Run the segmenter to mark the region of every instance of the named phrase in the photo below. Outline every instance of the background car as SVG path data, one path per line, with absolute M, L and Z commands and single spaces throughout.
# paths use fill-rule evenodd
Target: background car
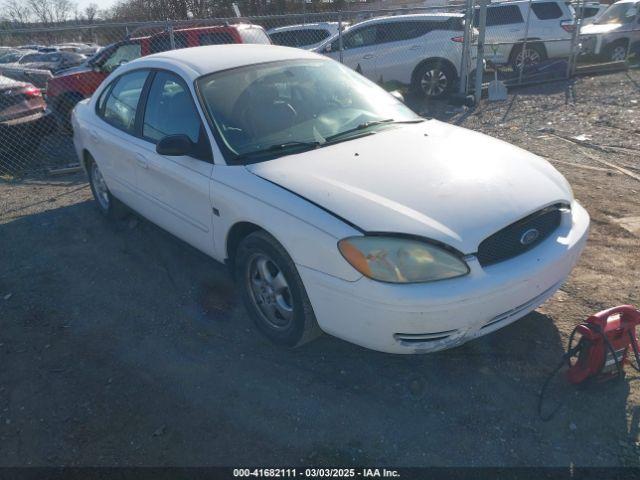
M 336 35 L 314 50 L 342 62 L 375 82 L 396 82 L 409 86 L 414 93 L 434 98 L 441 97 L 452 91 L 458 79 L 462 62 L 462 49 L 464 30 L 464 14 L 446 13 L 403 15 L 376 18 L 356 24 L 345 30 L 342 36 L 342 52 L 340 52 L 340 38 Z M 472 67 L 475 49 L 473 49 L 470 68 Z
M 517 70 L 524 60 L 524 65 L 533 65 L 548 59 L 567 58 L 571 55 L 571 43 L 575 25 L 574 12 L 564 0 L 533 0 L 531 4 L 528 0 L 510 0 L 491 3 L 487 9 L 485 46 L 485 59 L 497 65 L 508 65 Z M 479 8 L 475 9 L 474 25 L 479 25 Z M 525 30 L 527 34 L 526 48 L 524 45 Z M 529 27 L 525 27 L 527 18 L 529 18 Z M 532 9 L 529 15 L 529 3 Z
M 339 22 L 322 22 L 320 23 L 312 23 L 297 25 L 292 25 L 275 28 L 268 30 L 267 32 L 273 44 L 300 48 L 311 49 L 315 48 L 321 44 L 327 39 L 337 34 L 339 29 Z M 350 25 L 343 22 L 342 27 L 344 29 Z
M 622 0 L 613 4 L 592 23 L 581 28 L 580 32 L 581 54 L 586 55 L 594 55 L 605 61 L 624 61 L 631 52 L 640 55 L 640 3 L 636 0 Z
M 70 69 L 48 80 L 47 87 L 47 97 L 49 105 L 63 127 L 68 129 L 71 109 L 81 100 L 90 96 L 109 74 L 123 64 L 143 56 L 166 51 L 171 49 L 171 39 L 167 31 L 150 35 L 128 38 L 110 45 L 104 48 L 80 68 Z M 173 33 L 176 49 L 205 45 L 242 43 L 256 43 L 271 44 L 270 40 L 261 26 L 249 24 L 230 25 L 175 29 Z
M 31 84 L 14 80 L 0 75 L 0 160 L 12 159 L 22 161 L 38 148 L 42 137 L 52 132 L 55 126 L 54 120 L 46 110 L 46 104 L 40 90 Z
M 581 25 L 587 25 L 592 23 L 597 20 L 600 16 L 609 6 L 609 4 L 607 4 L 596 2 L 572 2 L 571 5 L 574 9 L 581 20 Z

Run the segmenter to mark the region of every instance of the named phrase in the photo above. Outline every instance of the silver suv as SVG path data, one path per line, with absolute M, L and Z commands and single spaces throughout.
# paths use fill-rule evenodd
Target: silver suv
M 595 55 L 606 61 L 623 61 L 631 52 L 640 55 L 640 3 L 636 0 L 622 0 L 612 5 L 592 24 L 582 27 L 580 32 L 581 54 L 588 55 Z
M 491 3 L 487 9 L 485 48 L 485 58 L 496 64 L 509 64 L 517 69 L 524 60 L 525 65 L 532 65 L 548 59 L 569 57 L 571 52 L 571 42 L 575 26 L 574 10 L 565 1 L 549 0 L 516 0 Z M 479 21 L 479 9 L 476 7 L 474 23 L 477 27 Z M 527 17 L 529 24 L 527 30 Z M 531 3 L 531 11 L 528 10 Z

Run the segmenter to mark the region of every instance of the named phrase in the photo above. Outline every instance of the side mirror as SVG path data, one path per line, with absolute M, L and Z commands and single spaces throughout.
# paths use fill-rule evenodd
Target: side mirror
M 195 151 L 195 146 L 191 140 L 187 135 L 179 134 L 181 135 L 172 135 L 162 138 L 158 143 L 156 147 L 156 152 L 161 155 L 170 156 L 177 156 L 190 155 Z
M 331 43 L 328 43 L 323 49 L 322 53 L 329 53 L 333 50 L 332 49 Z
M 395 98 L 403 103 L 405 103 L 405 99 L 403 94 L 399 91 L 397 90 L 393 90 L 395 91 L 388 92 Z

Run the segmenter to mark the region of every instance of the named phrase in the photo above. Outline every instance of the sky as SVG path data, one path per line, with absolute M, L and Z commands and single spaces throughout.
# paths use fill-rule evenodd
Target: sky
M 99 9 L 103 9 L 108 8 L 114 4 L 116 0 L 75 0 L 80 10 L 84 10 L 89 4 L 94 3 L 98 5 Z

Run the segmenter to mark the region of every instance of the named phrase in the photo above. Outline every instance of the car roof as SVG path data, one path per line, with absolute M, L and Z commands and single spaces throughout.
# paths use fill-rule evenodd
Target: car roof
M 274 61 L 304 59 L 321 59 L 329 61 L 326 57 L 301 49 L 271 45 L 255 44 L 226 44 L 195 47 L 167 51 L 139 58 L 125 65 L 127 71 L 143 67 L 154 68 L 153 63 L 159 63 L 167 66 L 174 65 L 181 66 L 184 73 L 189 75 L 192 81 L 203 75 L 215 72 L 254 64 L 265 63 Z M 117 70 L 123 71 L 126 69 L 122 67 Z
M 422 14 L 413 14 L 390 16 L 378 17 L 362 21 L 352 25 L 350 28 L 358 27 L 365 24 L 369 24 L 393 22 L 398 22 L 410 20 L 441 20 L 443 21 L 450 18 L 464 18 L 464 13 L 438 12 L 432 12 L 434 13 Z
M 270 29 L 266 32 L 270 34 L 283 31 L 302 30 L 322 28 L 337 28 L 339 24 L 338 22 L 318 22 L 316 23 L 311 23 L 291 25 L 283 26 Z

